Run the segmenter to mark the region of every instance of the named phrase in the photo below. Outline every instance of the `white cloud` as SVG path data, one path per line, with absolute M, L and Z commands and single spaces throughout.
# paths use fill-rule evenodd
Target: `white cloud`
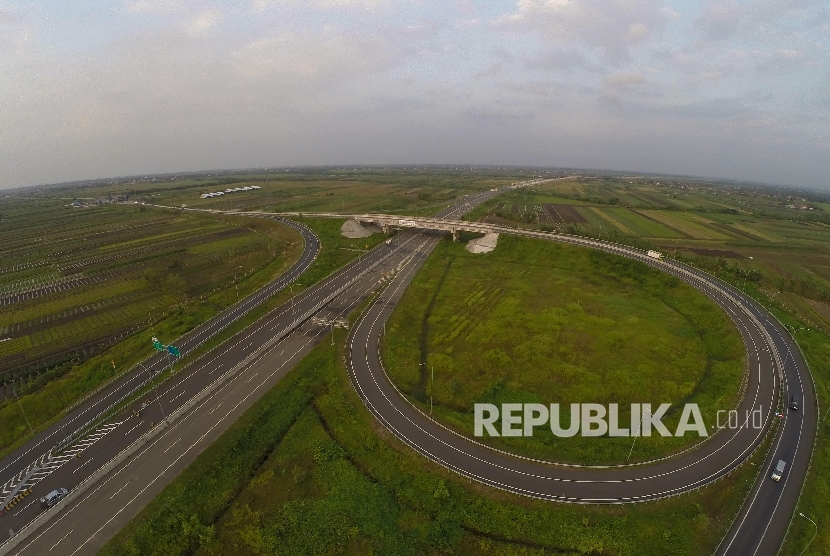
M 639 41 L 647 37 L 649 32 L 647 27 L 642 23 L 635 23 L 630 25 L 628 31 L 627 36 L 629 40 L 634 41 Z
M 277 8 L 284 8 L 294 7 L 302 5 L 312 6 L 317 8 L 330 9 L 342 8 L 371 11 L 391 4 L 391 0 L 311 0 L 307 1 L 303 0 L 253 0 L 251 5 L 255 11 L 264 11 Z
M 396 57 L 395 48 L 390 44 L 375 37 L 363 38 L 335 32 L 316 34 L 287 33 L 263 38 L 250 42 L 232 53 L 232 59 L 236 70 L 242 75 L 256 78 L 277 77 L 290 83 L 301 82 L 316 86 L 339 79 L 352 79 L 382 70 Z
M 564 47 L 579 47 L 601 50 L 611 63 L 620 64 L 631 58 L 633 45 L 644 40 L 664 26 L 666 19 L 662 3 L 658 0 L 632 0 L 625 2 L 609 2 L 605 0 L 518 0 L 515 11 L 497 19 L 495 23 L 498 28 L 509 31 L 538 33 L 551 43 Z
M 161 14 L 167 14 L 182 11 L 188 6 L 180 0 L 135 0 L 126 3 L 126 9 L 130 12 L 138 13 Z
M 626 73 L 621 73 L 610 75 L 604 79 L 605 83 L 610 86 L 617 89 L 626 88 L 645 83 L 646 80 L 643 74 L 639 72 L 630 72 Z
M 203 34 L 217 26 L 221 19 L 221 14 L 219 10 L 214 8 L 211 8 L 203 11 L 190 20 L 186 25 L 185 28 L 187 32 L 193 35 Z
M 813 0 L 759 0 L 740 4 L 753 13 L 703 0 L 699 14 L 687 6 L 679 13 L 660 0 L 521 0 L 499 9 L 469 2 L 416 1 L 250 0 L 242 6 L 208 0 L 121 0 L 111 17 L 83 21 L 28 9 L 12 21 L 0 6 L 0 161 L 0 184 L 18 184 L 140 172 L 258 165 L 353 162 L 477 162 L 554 164 L 693 172 L 704 163 L 708 173 L 804 183 L 830 172 L 826 129 L 830 129 L 830 73 L 825 46 L 830 26 Z M 780 156 L 766 148 L 775 141 L 792 146 L 789 163 Z M 744 154 L 735 158 L 726 145 Z

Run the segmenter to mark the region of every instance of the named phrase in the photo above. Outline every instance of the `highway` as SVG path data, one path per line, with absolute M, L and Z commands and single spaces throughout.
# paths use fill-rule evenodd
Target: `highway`
M 331 319 L 347 315 L 384 282 L 387 276 L 405 267 L 436 234 L 431 232 L 406 231 L 364 254 L 324 280 L 306 290 L 190 364 L 155 390 L 142 396 L 123 411 L 82 434 L 43 466 L 34 493 L 1 516 L 3 529 L 12 533 L 0 547 L 0 554 L 39 554 L 50 550 L 53 542 L 59 540 L 60 553 L 93 553 L 251 405 L 274 384 L 328 331 L 328 327 L 312 324 L 311 317 Z M 439 214 L 452 219 L 499 192 L 489 192 L 469 197 Z M 51 437 L 45 435 L 12 461 L 2 461 L 9 474 L 15 473 L 18 483 L 27 467 L 19 463 Z M 70 489 L 69 497 L 45 513 L 36 501 L 38 497 L 58 487 Z M 320 244 L 312 234 L 304 236 L 308 246 L 300 261 L 315 257 Z M 117 399 L 131 388 L 118 384 L 100 394 L 106 400 Z M 94 398 L 83 414 L 92 415 L 107 403 Z M 128 502 L 112 512 L 101 510 L 107 505 L 116 505 Z
M 347 364 L 351 380 L 369 410 L 384 426 L 415 451 L 450 470 L 489 486 L 535 498 L 585 504 L 617 504 L 653 500 L 681 494 L 715 482 L 739 466 L 762 445 L 768 430 L 772 435 L 771 446 L 743 508 L 719 547 L 717 554 L 732 555 L 776 554 L 783 540 L 806 475 L 815 436 L 818 410 L 810 373 L 799 351 L 793 347 L 785 330 L 756 303 L 728 285 L 696 269 L 668 260 L 656 260 L 638 249 L 584 238 L 503 228 L 495 231 L 599 249 L 652 265 L 687 282 L 715 301 L 734 321 L 747 347 L 747 373 L 742 397 L 737 408 L 740 416 L 739 428 L 721 430 L 696 446 L 676 456 L 643 464 L 612 466 L 573 466 L 519 457 L 488 447 L 433 420 L 408 401 L 388 379 L 377 346 L 384 324 L 418 267 L 414 264 L 392 281 L 377 300 L 366 309 L 350 334 Z M 768 477 L 778 458 L 788 462 L 787 475 L 778 483 Z M 797 394 L 803 402 L 797 412 L 779 404 L 781 395 Z M 761 410 L 762 421 L 756 429 L 751 422 L 752 410 Z M 784 411 L 780 420 L 775 414 Z
M 443 234 L 423 229 L 413 217 L 412 229 L 396 235 L 388 246 L 383 243 L 190 364 L 151 394 L 67 444 L 66 454 L 79 452 L 43 478 L 35 493 L 0 519 L 1 530 L 13 529 L 15 537 L 0 547 L 0 554 L 93 553 L 277 381 L 328 331 L 310 320 L 314 316 L 330 319 L 347 315 L 373 292 L 380 291 L 349 333 L 347 359 L 350 379 L 369 410 L 398 438 L 428 459 L 481 483 L 526 496 L 572 503 L 617 504 L 665 498 L 708 485 L 740 466 L 771 435 L 771 446 L 744 506 L 718 549 L 718 554 L 776 554 L 789 523 L 809 464 L 815 433 L 817 408 L 809 370 L 784 329 L 761 308 L 731 287 L 695 269 L 670 261 L 653 259 L 637 249 L 577 237 L 504 228 L 497 231 L 600 249 L 647 263 L 688 282 L 717 302 L 737 325 L 747 348 L 747 375 L 738 409 L 742 415 L 760 408 L 762 426 L 722 430 L 699 445 L 679 455 L 641 465 L 607 467 L 563 465 L 524 458 L 493 450 L 437 423 L 409 403 L 388 380 L 377 349 L 383 325 L 412 278 Z M 126 377 L 74 411 L 85 414 L 69 423 L 83 422 L 107 404 L 99 399 L 115 400 L 130 388 L 119 385 Z M 468 197 L 432 218 L 446 225 L 500 190 Z M 23 463 L 56 439 L 54 431 L 14 460 L 0 461 L 7 476 L 25 471 Z M 72 490 L 69 498 L 44 514 L 32 500 L 61 485 Z M 770 467 L 780 458 L 789 462 L 786 476 L 778 483 L 769 480 Z M 803 403 L 798 412 L 780 406 L 781 394 L 798 393 Z M 779 409 L 784 411 L 782 420 L 774 416 Z M 118 396 L 109 391 L 120 387 Z M 131 412 L 141 409 L 141 418 Z
M 52 452 L 56 445 L 69 443 L 88 431 L 89 427 L 96 424 L 99 416 L 119 401 L 142 387 L 151 377 L 165 369 L 171 363 L 166 353 L 157 353 L 126 372 L 115 381 L 89 396 L 69 411 L 65 416 L 5 457 L 0 462 L 0 502 L 11 492 L 11 487 L 18 484 L 28 471 L 36 467 L 41 468 L 47 466 Z M 318 238 L 307 228 L 289 220 L 277 219 L 297 230 L 301 235 L 305 244 L 305 248 L 299 259 L 285 272 L 272 282 L 238 302 L 207 322 L 177 339 L 162 339 L 174 344 L 180 349 L 181 356 L 185 356 L 267 299 L 292 283 L 316 260 L 320 247 Z M 32 486 L 37 483 L 32 480 L 23 486 Z

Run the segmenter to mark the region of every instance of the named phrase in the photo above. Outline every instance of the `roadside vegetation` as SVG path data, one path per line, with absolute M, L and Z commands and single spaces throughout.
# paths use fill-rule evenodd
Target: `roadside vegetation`
M 153 353 L 150 338 L 154 335 L 168 343 L 218 314 L 222 310 L 279 275 L 297 259 L 303 248 L 301 237 L 291 229 L 268 220 L 229 217 L 229 221 L 241 220 L 247 225 L 255 228 L 263 224 L 269 229 L 275 229 L 286 235 L 282 245 L 284 250 L 266 265 L 248 276 L 240 275 L 237 283 L 228 283 L 229 288 L 178 304 L 161 314 L 162 318 L 103 352 L 71 367 L 59 376 L 52 377 L 31 393 L 18 395 L 19 403 L 11 396 L 0 408 L 0 454 L 7 453 L 62 415 L 65 410 L 126 369 Z M 373 247 L 385 239 L 381 233 L 361 240 L 351 240 L 341 236 L 339 230 L 342 220 L 302 219 L 303 223 L 314 231 L 320 239 L 322 247 L 317 259 L 293 289 L 294 296 L 361 254 L 361 250 Z M 274 303 L 267 303 L 265 307 L 244 320 L 241 324 L 250 323 L 253 316 L 262 316 L 264 310 L 275 307 Z M 227 331 L 207 344 L 212 346 L 231 332 Z M 179 366 L 194 358 L 194 354 L 179 362 Z M 277 296 L 276 300 L 280 302 L 287 300 L 287 296 Z
M 322 344 L 151 504 L 102 551 L 107 554 L 407 553 L 492 554 L 711 554 L 754 477 L 759 457 L 708 489 L 662 502 L 614 508 L 572 507 L 520 499 L 470 483 L 429 464 L 395 441 L 368 415 L 349 384 L 341 364 L 342 353 Z M 822 414 L 811 469 L 783 549 L 785 556 L 830 554 L 830 464 L 827 431 L 830 390 L 830 198 L 816 194 L 675 179 L 582 177 L 504 194 L 479 208 L 470 219 L 596 237 L 665 253 L 703 269 L 744 290 L 774 311 L 793 333 L 813 370 Z M 110 192 L 153 203 L 211 208 L 430 214 L 466 194 L 528 178 L 533 172 L 340 168 L 273 173 L 173 176 L 58 186 L 30 192 L 11 192 L 0 201 L 0 232 L 5 233 L 19 201 L 32 216 L 29 221 L 46 229 L 57 224 L 44 217 L 48 202 L 88 204 Z M 44 388 L 21 399 L 37 430 L 87 392 L 113 376 L 112 359 L 120 370 L 146 354 L 151 330 L 124 339 L 76 368 L 72 388 L 38 399 Z M 194 312 L 197 304 L 188 301 L 157 317 L 154 331 L 166 341 L 207 317 Z M 12 265 L 13 252 L 2 251 L 15 280 L 1 283 L 39 285 L 59 278 L 27 256 Z M 0 435 L 10 430 L 19 443 L 28 430 L 21 415 L 0 407 Z M 202 200 L 199 193 L 251 184 L 261 185 L 261 190 Z M 333 242 L 340 224 L 328 221 L 319 228 L 325 251 Z M 367 240 L 350 240 L 336 249 L 345 258 L 357 256 Z M 210 297 L 226 304 L 236 298 L 233 282 Z M 78 295 L 78 303 L 95 304 L 99 299 Z M 286 292 L 269 301 L 269 308 L 288 298 Z M 239 283 L 240 297 L 246 289 L 249 276 Z M 144 218 L 161 214 L 147 207 Z M 338 261 L 317 261 L 334 269 Z M 345 335 L 337 330 L 338 346 Z
M 497 204 L 526 204 L 547 208 L 570 204 L 585 218 L 585 222 L 538 222 L 535 229 L 591 236 L 648 249 L 655 249 L 706 271 L 742 290 L 773 311 L 793 334 L 810 365 L 817 389 L 820 411 L 818 432 L 810 471 L 782 551 L 786 555 L 817 555 L 830 553 L 830 446 L 827 415 L 830 411 L 830 243 L 830 197 L 825 193 L 711 183 L 697 183 L 691 180 L 641 178 L 585 177 L 543 184 L 533 189 L 508 193 L 479 208 L 472 220 L 486 220 Z M 636 213 L 657 221 L 663 228 L 650 231 L 638 229 L 624 217 Z M 533 226 L 513 219 L 499 222 L 514 226 Z
M 106 207 L 113 228 L 132 228 L 132 238 L 106 232 L 106 226 L 96 226 L 94 230 L 104 230 L 97 245 L 88 239 L 94 231 L 69 228 L 62 236 L 52 235 L 59 248 L 67 245 L 60 237 L 82 242 L 87 250 L 76 254 L 76 262 L 86 275 L 95 276 L 96 260 L 108 260 L 119 269 L 123 262 L 129 276 L 104 277 L 98 282 L 76 289 L 65 289 L 5 307 L 3 314 L 10 340 L 0 343 L 0 348 L 7 350 L 40 342 L 19 353 L 31 359 L 55 353 L 43 363 L 20 367 L 4 366 L 1 378 L 3 395 L 0 399 L 0 453 L 6 453 L 105 382 L 153 352 L 149 338 L 155 334 L 167 344 L 277 276 L 302 253 L 302 240 L 294 230 L 271 221 L 220 217 L 199 217 L 161 211 L 142 211 L 136 206 Z M 151 231 L 168 237 L 173 229 L 181 231 L 167 244 Z M 124 282 L 133 289 L 127 300 L 119 293 Z M 142 246 L 132 251 L 118 244 L 119 240 Z M 66 331 L 62 342 L 49 340 L 62 329 Z M 141 251 L 138 261 L 120 254 Z M 114 342 L 91 341 L 102 336 L 114 338 Z M 29 255 L 49 257 L 48 253 L 30 250 Z M 31 325 L 44 329 L 40 333 L 30 333 Z M 59 258 L 64 265 L 75 264 Z M 94 219 L 85 226 L 94 227 Z
M 702 555 L 711 553 L 741 502 L 754 474 L 753 461 L 707 489 L 661 502 L 617 507 L 590 507 L 549 503 L 518 497 L 476 485 L 425 461 L 384 432 L 363 406 L 350 385 L 342 361 L 345 332 L 337 330 L 336 348 L 323 341 L 291 372 L 247 412 L 100 551 L 99 555 L 257 554 L 421 554 L 520 555 L 539 554 Z
M 165 314 L 184 304 L 234 286 L 285 253 L 293 232 L 273 223 L 167 211 L 149 211 L 143 206 L 116 204 L 77 208 L 52 201 L 35 202 L 30 199 L 16 202 L 0 224 L 3 237 L 0 294 L 3 309 L 0 318 L 0 382 L 0 400 L 11 396 L 12 385 L 19 396 L 34 391 L 70 368 L 120 342 L 128 336 L 164 318 Z
M 597 251 L 549 242 L 502 235 L 493 253 L 470 254 L 461 243 L 441 242 L 413 281 L 389 321 L 383 354 L 388 373 L 397 386 L 427 412 L 432 399 L 434 416 L 470 438 L 473 434 L 473 409 L 475 403 L 561 403 L 562 427 L 568 427 L 570 403 L 619 403 L 621 427 L 630 427 L 630 403 L 673 404 L 663 421 L 673 433 L 684 403 L 698 403 L 709 432 L 714 434 L 716 411 L 735 407 L 744 368 L 744 347 L 737 330 L 725 314 L 712 302 L 691 287 L 644 264 Z M 483 442 L 515 453 L 562 462 L 588 464 L 613 464 L 649 460 L 702 440 L 696 434 L 683 437 L 640 437 L 633 448 L 631 438 L 587 437 L 556 438 L 547 426 L 535 429 L 533 437 L 482 437 Z

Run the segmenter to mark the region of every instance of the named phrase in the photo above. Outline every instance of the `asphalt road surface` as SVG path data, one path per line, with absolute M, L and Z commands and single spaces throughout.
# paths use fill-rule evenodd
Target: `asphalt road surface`
M 1 530 L 12 534 L 0 548 L 0 553 L 27 554 L 57 553 L 66 554 L 93 554 L 240 415 L 275 383 L 327 332 L 329 327 L 311 324 L 312 315 L 328 320 L 347 315 L 396 272 L 410 264 L 414 255 L 437 236 L 431 231 L 406 231 L 359 257 L 323 281 L 306 290 L 184 368 L 179 373 L 111 419 L 106 420 L 89 433 L 82 434 L 63 451 L 42 462 L 34 493 L 0 517 Z M 470 197 L 438 214 L 453 219 L 499 192 L 489 192 Z M 70 489 L 70 498 L 45 514 L 36 499 L 59 487 Z M 20 478 L 27 468 L 18 463 L 46 442 L 54 440 L 54 435 L 35 442 L 10 462 L 3 461 L 8 473 Z M 301 262 L 316 255 L 319 243 L 304 227 L 299 227 L 308 245 Z M 117 399 L 131 388 L 120 385 L 102 393 L 104 401 Z M 131 456 L 113 469 L 106 467 L 128 448 L 139 446 Z M 90 416 L 107 405 L 95 398 L 83 413 Z M 181 412 L 181 417 L 167 424 L 164 419 Z
M 741 556 L 777 554 L 790 521 L 807 471 L 815 435 L 817 407 L 810 373 L 798 349 L 792 346 L 787 332 L 758 305 L 733 288 L 696 269 L 670 261 L 655 260 L 637 249 L 575 237 L 529 232 L 508 228 L 498 231 L 563 242 L 607 251 L 652 265 L 691 284 L 715 301 L 734 320 L 747 348 L 747 376 L 742 398 L 738 406 L 738 427 L 719 430 L 695 448 L 674 457 L 638 465 L 603 467 L 565 465 L 519 457 L 487 447 L 439 424 L 406 400 L 388 379 L 379 356 L 378 343 L 384 323 L 426 255 L 422 253 L 412 265 L 389 284 L 379 298 L 368 307 L 349 335 L 348 366 L 353 384 L 369 410 L 405 444 L 436 463 L 481 483 L 522 495 L 563 502 L 612 504 L 651 500 L 672 496 L 708 485 L 735 469 L 761 446 L 768 431 L 773 440 L 750 495 L 716 553 Z M 780 458 L 788 462 L 786 474 L 779 483 L 769 479 L 771 469 Z M 788 397 L 791 393 L 800 396 L 801 408 L 796 412 L 779 404 L 781 395 Z M 755 424 L 751 414 L 760 409 Z
M 137 389 L 141 388 L 151 377 L 165 369 L 171 363 L 167 353 L 159 353 L 144 361 L 111 384 L 90 396 L 53 425 L 44 430 L 0 461 L 0 502 L 10 493 L 12 486 L 17 485 L 30 469 L 47 466 L 52 450 L 56 445 L 74 440 L 77 435 L 85 433 L 89 423 L 94 423 L 97 416 Z M 319 240 L 309 229 L 292 221 L 277 219 L 296 229 L 301 235 L 305 244 L 304 250 L 297 262 L 286 272 L 256 292 L 246 297 L 217 316 L 178 339 L 170 341 L 180 349 L 181 356 L 185 356 L 267 299 L 293 282 L 307 270 L 317 257 L 320 247 Z M 26 485 L 35 485 L 34 480 L 30 480 Z M 5 520 L 0 516 L 0 528 Z
M 396 235 L 391 244 L 378 246 L 185 368 L 151 395 L 71 443 L 63 454 L 76 453 L 40 481 L 34 495 L 0 518 L 0 524 L 24 533 L 0 549 L 15 554 L 92 554 L 305 354 L 328 330 L 310 323 L 310 316 L 333 318 L 347 314 L 374 291 L 381 290 L 349 336 L 349 371 L 356 389 L 372 413 L 401 440 L 426 457 L 461 474 L 491 486 L 529 496 L 575 503 L 623 503 L 667 497 L 711 483 L 741 464 L 761 443 L 769 430 L 773 441 L 753 489 L 717 552 L 721 554 L 776 554 L 803 483 L 815 435 L 816 409 L 811 379 L 799 351 L 790 344 L 789 336 L 755 304 L 730 287 L 698 271 L 669 261 L 657 261 L 634 249 L 572 237 L 507 229 L 499 231 L 584 245 L 635 258 L 682 278 L 708 295 L 732 317 L 747 345 L 748 374 L 738 414 L 761 409 L 762 423 L 756 428 L 742 416 L 740 428 L 722 430 L 695 449 L 673 458 L 642 465 L 603 468 L 566 466 L 520 458 L 484 447 L 437 424 L 408 403 L 389 382 L 378 356 L 377 341 L 389 313 L 439 238 L 439 234 L 418 229 Z M 81 484 L 94 485 L 75 498 L 41 517 L 37 526 L 25 527 L 43 512 L 32 500 L 59 486 L 72 489 Z M 490 192 L 466 198 L 438 216 L 452 219 L 499 192 Z M 151 425 L 156 435 L 108 473 L 95 473 L 124 450 L 150 436 Z M 786 476 L 778 483 L 769 480 L 769 468 L 780 458 L 789 462 Z M 802 409 L 794 412 L 778 405 L 782 394 L 799 393 Z M 169 425 L 156 424 L 190 402 L 192 407 Z M 204 393 L 221 378 L 225 380 L 220 388 Z M 782 420 L 773 416 L 777 409 L 785 411 Z M 1 465 L 14 468 L 8 457 Z

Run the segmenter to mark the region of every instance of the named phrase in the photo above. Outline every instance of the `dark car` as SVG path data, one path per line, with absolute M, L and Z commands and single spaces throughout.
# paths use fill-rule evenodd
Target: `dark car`
M 46 508 L 52 507 L 56 504 L 68 494 L 68 490 L 65 488 L 60 488 L 52 491 L 40 499 L 41 505 Z
M 794 410 L 798 410 L 799 406 L 799 399 L 797 396 L 793 395 L 790 399 L 790 403 L 789 405 L 790 409 Z

